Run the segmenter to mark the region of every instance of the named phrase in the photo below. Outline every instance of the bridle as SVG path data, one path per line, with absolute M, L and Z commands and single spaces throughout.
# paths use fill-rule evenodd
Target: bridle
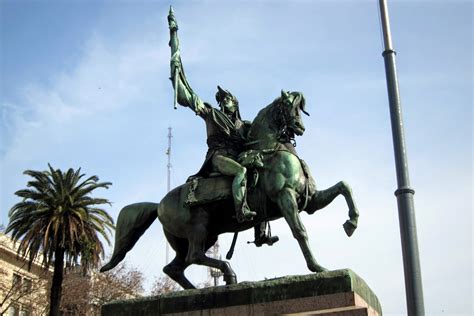
M 275 122 L 277 122 L 278 126 L 278 131 L 277 138 L 279 142 L 286 143 L 291 143 L 296 148 L 296 143 L 295 136 L 294 132 L 287 127 L 291 124 L 291 110 L 293 107 L 290 108 L 286 106 L 282 106 L 280 102 L 286 102 L 281 99 L 277 105 L 278 109 L 273 113 L 275 113 L 274 118 Z

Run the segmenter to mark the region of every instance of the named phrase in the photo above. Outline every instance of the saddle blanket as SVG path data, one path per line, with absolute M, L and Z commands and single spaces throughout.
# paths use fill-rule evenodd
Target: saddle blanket
M 184 203 L 186 207 L 190 207 L 204 204 L 215 201 L 226 199 L 233 198 L 232 189 L 232 177 L 224 176 L 215 176 L 217 177 L 203 178 L 195 178 L 187 182 L 188 190 L 187 198 Z

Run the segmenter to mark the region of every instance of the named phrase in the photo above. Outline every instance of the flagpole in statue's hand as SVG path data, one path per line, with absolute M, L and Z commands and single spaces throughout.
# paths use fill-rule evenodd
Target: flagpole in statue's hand
M 170 78 L 174 89 L 174 109 L 176 109 L 178 104 L 185 107 L 189 107 L 191 109 L 197 114 L 201 114 L 205 110 L 205 106 L 201 99 L 194 93 L 186 78 L 180 55 L 179 43 L 177 31 L 178 31 L 178 26 L 172 7 L 169 8 L 168 21 L 170 33 L 170 38 L 169 45 L 171 49 L 171 58 L 170 62 L 171 74 Z
M 171 49 L 171 59 L 170 63 L 171 69 L 171 78 L 173 82 L 174 90 L 174 109 L 177 109 L 178 84 L 180 68 L 180 60 L 179 43 L 177 35 L 178 26 L 174 14 L 172 7 L 170 7 L 168 18 L 168 22 L 170 31 L 170 40 L 169 45 Z

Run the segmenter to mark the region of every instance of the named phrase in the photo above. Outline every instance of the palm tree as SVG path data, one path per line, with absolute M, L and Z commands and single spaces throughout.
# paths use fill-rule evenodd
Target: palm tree
M 85 175 L 80 173 L 81 169 L 76 170 L 70 169 L 65 173 L 58 169 L 54 169 L 48 164 L 49 170 L 45 171 L 27 170 L 23 173 L 34 178 L 27 183 L 27 189 L 19 190 L 15 194 L 24 199 L 12 207 L 9 213 L 10 221 L 5 233 L 11 232 L 13 240 L 19 241 L 18 254 L 28 259 L 30 265 L 37 257 L 42 258 L 42 263 L 45 268 L 53 266 L 54 270 L 50 294 L 50 315 L 59 315 L 59 311 L 64 265 L 71 266 L 80 263 L 85 270 L 96 267 L 100 264 L 100 257 L 104 255 L 104 247 L 98 235 L 102 236 L 110 245 L 109 235 L 114 228 L 113 220 L 107 212 L 96 206 L 110 203 L 107 199 L 90 197 L 90 193 L 97 188 L 109 188 L 110 182 L 99 182 L 97 175 L 81 180 Z

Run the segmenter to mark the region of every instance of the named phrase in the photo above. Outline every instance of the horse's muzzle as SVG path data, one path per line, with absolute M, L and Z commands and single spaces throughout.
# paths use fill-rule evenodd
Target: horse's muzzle
M 305 127 L 300 123 L 296 122 L 294 127 L 293 129 L 294 133 L 298 136 L 302 136 L 305 130 Z

